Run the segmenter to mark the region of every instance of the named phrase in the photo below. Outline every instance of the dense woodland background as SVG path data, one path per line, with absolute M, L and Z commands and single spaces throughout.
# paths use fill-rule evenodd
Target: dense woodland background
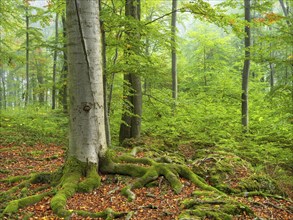
M 293 5 L 291 1 L 282 0 L 250 1 L 251 23 L 244 20 L 244 1 L 233 0 L 219 1 L 178 1 L 175 9 L 172 1 L 150 0 L 140 0 L 140 17 L 125 16 L 125 0 L 101 0 L 101 19 L 104 36 L 104 76 L 107 110 L 112 146 L 117 146 L 125 140 L 119 140 L 119 131 L 125 123 L 122 116 L 126 114 L 141 119 L 141 139 L 159 140 L 171 148 L 180 144 L 195 143 L 201 146 L 215 146 L 219 149 L 233 153 L 248 161 L 257 169 L 273 178 L 287 195 L 292 196 L 293 129 Z M 0 117 L 0 146 L 15 143 L 57 143 L 67 146 L 67 114 L 68 110 L 66 38 L 65 15 L 65 4 L 63 0 L 38 1 L 0 1 L 0 56 Z M 140 118 L 126 107 L 133 106 L 127 97 L 135 90 L 125 77 L 129 72 L 141 80 L 142 100 L 142 114 Z M 248 125 L 243 125 L 242 95 L 243 69 L 245 58 L 250 60 L 250 67 L 248 85 Z M 250 56 L 246 57 L 244 40 L 246 36 L 245 27 L 250 26 L 251 36 Z M 176 22 L 171 24 L 171 18 L 175 11 L 177 15 Z M 174 65 L 174 52 L 177 59 Z M 174 80 L 179 83 L 174 87 Z

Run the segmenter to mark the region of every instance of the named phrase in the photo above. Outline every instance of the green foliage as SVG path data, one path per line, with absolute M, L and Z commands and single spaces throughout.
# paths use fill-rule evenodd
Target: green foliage
M 4 110 L 1 111 L 1 124 L 0 128 L 1 134 L 1 143 L 4 144 L 14 143 L 17 144 L 34 144 L 39 142 L 46 143 L 51 143 L 67 145 L 67 140 L 68 120 L 66 116 L 62 112 L 56 111 L 51 111 L 44 107 L 35 106 L 31 106 L 25 109 L 20 108 Z

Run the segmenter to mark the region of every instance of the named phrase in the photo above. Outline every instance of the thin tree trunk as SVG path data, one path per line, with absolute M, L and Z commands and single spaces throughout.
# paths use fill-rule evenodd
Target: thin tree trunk
M 142 107 L 142 102 L 141 81 L 140 77 L 137 72 L 135 73 L 128 73 L 124 75 L 123 97 L 126 97 L 126 100 L 124 101 L 122 117 L 122 122 L 120 126 L 119 140 L 121 144 L 125 139 L 130 138 L 139 138 L 140 136 L 141 125 Z M 126 0 L 125 11 L 125 15 L 132 17 L 139 21 L 140 19 L 140 0 Z M 132 34 L 134 33 L 126 33 L 129 46 L 133 44 L 132 41 L 136 41 L 139 42 L 140 38 L 138 33 Z M 128 48 L 125 52 L 127 59 L 131 59 L 130 49 L 137 53 L 139 49 L 134 44 L 132 47 Z
M 274 85 L 274 79 L 275 71 L 274 64 L 270 62 L 269 64 L 270 70 L 270 90 L 273 91 Z
M 25 7 L 26 13 L 26 45 L 26 83 L 25 100 L 25 106 L 27 106 L 29 101 L 29 91 L 30 87 L 29 82 L 29 20 L 28 3 L 24 3 L 26 4 L 26 9 Z
M 172 97 L 175 101 L 176 100 L 178 95 L 178 91 L 177 72 L 177 63 L 176 44 L 176 28 L 177 10 L 177 0 L 172 0 L 172 12 L 171 31 L 171 43 L 172 53 L 171 51 L 172 59 Z
M 104 25 L 102 20 L 100 20 L 102 45 L 102 54 L 103 72 L 103 85 L 104 101 L 104 105 L 105 121 L 106 139 L 108 147 L 109 146 L 111 146 L 111 135 L 110 131 L 109 114 L 108 110 L 107 93 L 107 71 L 106 73 L 107 68 L 106 63 L 107 65 L 106 54 L 106 36 L 104 28 Z M 101 9 L 101 4 L 99 6 Z M 101 3 L 100 0 L 99 3 Z
M 57 62 L 57 58 L 58 52 L 57 48 L 59 39 L 58 35 L 59 37 L 58 29 L 59 17 L 58 13 L 56 13 L 55 24 L 55 48 L 53 58 L 53 75 L 52 80 L 53 78 L 52 96 L 52 109 L 55 109 L 56 107 L 56 80 Z
M 38 91 L 39 89 L 38 96 L 38 100 L 41 105 L 43 105 L 45 101 L 45 90 L 43 84 L 44 86 L 44 78 L 42 69 L 42 65 L 39 60 L 38 58 L 37 58 L 33 60 L 35 60 L 35 62 L 36 76 L 38 84 Z M 42 56 L 42 52 L 40 48 L 39 48 L 35 50 L 35 57 L 40 57 Z
M 133 95 L 133 110 L 134 116 L 132 116 L 131 125 L 131 137 L 134 138 L 139 138 L 140 136 L 141 123 L 142 109 L 142 98 L 141 83 L 140 76 L 133 74 L 131 76 L 132 88 L 135 92 Z
M 274 54 L 272 50 L 272 43 L 270 43 L 270 51 L 271 49 L 270 56 L 269 66 L 270 68 L 270 91 L 273 91 L 274 85 L 274 80 L 275 70 L 273 61 L 274 59 Z M 269 29 L 270 33 L 272 30 L 272 29 L 270 26 Z
M 107 102 L 108 110 L 108 115 L 110 115 L 111 110 L 111 106 L 113 90 L 114 84 L 113 84 L 115 76 L 115 75 L 114 71 L 111 75 L 111 81 L 109 90 L 108 103 Z M 113 65 L 115 65 L 118 58 L 118 48 L 116 45 L 115 52 L 114 56 L 112 60 L 113 60 Z M 122 31 L 118 31 L 116 35 L 116 40 L 117 42 L 121 39 L 122 35 Z M 112 0 L 111 0 L 112 6 L 112 11 L 115 15 L 117 12 L 114 1 Z M 121 7 L 119 11 L 119 15 L 121 16 L 122 15 L 123 7 Z
M 3 69 L 0 69 L 0 73 L 1 81 L 2 86 L 0 86 L 0 110 L 2 109 L 6 109 L 7 103 L 6 96 L 6 92 L 5 77 Z
M 249 131 L 249 117 L 248 96 L 248 84 L 249 80 L 250 62 L 250 48 L 251 36 L 249 24 L 248 23 L 245 27 L 245 35 L 246 33 L 245 40 L 245 57 L 243 70 L 242 75 L 242 120 L 243 132 L 245 133 Z M 245 19 L 246 23 L 251 21 L 250 10 L 250 0 L 244 0 L 245 12 Z
M 110 115 L 111 108 L 111 104 L 113 92 L 114 84 L 113 84 L 115 76 L 115 73 L 112 73 L 111 76 L 111 82 L 109 90 L 109 94 L 107 106 L 108 106 L 108 115 Z M 117 61 L 118 57 L 118 47 L 116 47 L 115 52 L 113 59 L 113 65 L 115 65 Z M 122 32 L 119 31 L 116 36 L 117 41 L 119 41 L 120 40 L 122 36 Z
M 289 12 L 289 7 L 287 6 L 286 8 L 284 1 L 283 0 L 279 0 L 281 6 L 284 14 L 286 18 L 287 18 L 288 18 Z M 287 19 L 286 22 L 289 27 L 291 24 L 289 20 Z
M 63 112 L 66 113 L 68 112 L 67 91 L 68 90 L 67 85 L 67 75 L 68 71 L 67 58 L 67 50 L 66 52 L 67 45 L 66 40 L 67 36 L 66 29 L 66 23 L 65 16 L 62 16 L 63 35 L 64 40 L 63 45 L 63 59 L 62 76 L 61 75 L 62 83 L 61 94 L 62 100 Z
M 206 69 L 206 49 L 204 45 L 204 51 L 203 62 L 204 68 L 203 66 L 204 72 L 204 85 L 207 86 L 207 82 Z

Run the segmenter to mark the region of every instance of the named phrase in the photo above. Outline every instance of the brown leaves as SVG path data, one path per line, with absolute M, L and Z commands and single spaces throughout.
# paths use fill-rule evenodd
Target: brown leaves
M 152 187 L 145 187 L 133 190 L 136 195 L 136 199 L 132 202 L 128 202 L 126 198 L 121 195 L 121 189 L 127 185 L 131 184 L 135 179 L 128 177 L 105 175 L 101 175 L 102 186 L 91 193 L 78 193 L 68 200 L 67 209 L 72 210 L 86 210 L 92 212 L 99 212 L 109 208 L 119 212 L 133 212 L 131 219 L 138 220 L 151 219 L 162 220 L 176 219 L 182 210 L 181 203 L 184 199 L 192 197 L 192 192 L 199 189 L 188 181 L 184 179 L 180 180 L 184 186 L 182 192 L 178 195 L 174 193 L 169 184 L 164 178 L 160 178 L 152 184 Z M 5 178 L 9 176 L 26 175 L 32 172 L 54 171 L 62 165 L 64 161 L 63 156 L 64 152 L 59 146 L 38 144 L 34 146 L 0 146 L 0 157 L 1 169 L 0 178 Z M 259 218 L 268 219 L 293 219 L 293 215 L 289 208 L 293 206 L 291 202 L 284 200 L 279 200 L 272 198 L 266 198 L 259 196 L 244 198 L 234 198 L 241 202 L 248 205 L 255 213 Z M 50 197 L 46 197 L 37 203 L 20 210 L 16 215 L 14 219 L 22 219 L 26 218 L 31 220 L 38 219 L 48 220 L 63 219 L 56 216 L 52 211 L 50 205 Z M 249 172 L 245 167 L 238 166 L 230 179 L 230 184 L 237 186 L 237 179 L 247 176 Z M 37 189 L 44 187 L 41 192 L 52 190 L 49 186 L 42 184 L 31 184 L 25 193 L 29 195 L 36 193 Z M 7 191 L 12 185 L 4 183 L 0 183 L 0 192 Z M 254 219 L 254 217 L 244 214 L 233 219 Z M 85 219 L 94 219 L 72 215 L 72 220 Z M 139 152 L 136 157 L 143 157 L 145 152 Z M 18 197 L 25 192 L 18 192 L 14 195 Z M 199 199 L 204 199 L 208 195 L 204 195 Z

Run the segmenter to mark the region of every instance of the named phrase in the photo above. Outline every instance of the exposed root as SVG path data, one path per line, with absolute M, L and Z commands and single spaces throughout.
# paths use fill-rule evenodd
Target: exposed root
M 136 158 L 125 154 L 117 158 L 116 158 L 114 162 L 109 159 L 106 160 L 110 163 L 105 163 L 103 164 L 109 164 L 101 167 L 102 171 L 106 173 L 128 175 L 135 177 L 139 177 L 132 185 L 128 185 L 122 190 L 122 194 L 127 197 L 129 201 L 133 201 L 135 198 L 135 194 L 130 190 L 140 188 L 155 180 L 160 176 L 164 176 L 171 186 L 175 193 L 179 194 L 182 190 L 183 186 L 179 179 L 180 176 L 189 180 L 196 185 L 205 190 L 213 191 L 225 196 L 225 194 L 213 187 L 208 185 L 203 179 L 199 177 L 195 174 L 186 166 L 178 164 L 161 163 L 149 158 Z
M 21 182 L 8 190 L 2 193 L 0 193 L 1 198 L 0 201 L 4 203 L 5 201 L 13 199 L 13 198 L 12 194 L 19 190 L 25 194 L 25 193 L 30 185 L 30 184 L 41 183 L 49 183 L 51 179 L 51 174 L 49 173 L 40 173 L 38 174 L 33 174 L 25 176 L 20 176 L 12 177 L 5 179 L 1 180 L 1 182 L 5 182 L 10 184 L 15 183 L 21 181 Z
M 181 204 L 187 209 L 184 213 L 195 214 L 198 216 L 208 215 L 213 216 L 213 210 L 206 210 L 205 214 L 196 214 L 199 210 L 195 209 L 194 206 L 215 205 L 222 206 L 223 214 L 221 217 L 227 217 L 238 210 L 242 210 L 241 206 L 234 202 L 232 206 L 218 199 L 228 197 L 224 193 L 209 185 L 201 178 L 184 165 L 173 163 L 167 158 L 157 160 L 148 158 L 136 158 L 128 154 L 117 157 L 108 153 L 105 158 L 100 158 L 101 164 L 99 164 L 100 171 L 104 173 L 128 175 L 137 178 L 134 183 L 122 189 L 122 194 L 127 197 L 129 201 L 135 200 L 135 195 L 132 190 L 143 187 L 156 180 L 161 176 L 165 178 L 170 184 L 175 193 L 179 194 L 184 187 L 179 178 L 180 177 L 190 180 L 194 184 L 204 190 L 210 195 L 217 195 L 212 201 L 191 200 Z M 100 212 L 95 213 L 79 210 L 66 210 L 67 200 L 77 192 L 89 192 L 101 185 L 101 179 L 97 171 L 97 164 L 85 163 L 81 162 L 74 158 L 68 158 L 63 168 L 61 175 L 51 174 L 36 174 L 26 177 L 19 177 L 18 180 L 24 180 L 17 186 L 12 188 L 9 193 L 11 193 L 28 186 L 30 183 L 42 182 L 50 183 L 54 188 L 49 192 L 35 195 L 12 201 L 6 207 L 3 214 L 8 215 L 15 212 L 20 208 L 33 204 L 41 200 L 45 196 L 55 194 L 51 200 L 51 207 L 54 213 L 60 217 L 69 218 L 76 215 L 87 217 L 110 219 L 126 216 L 129 220 L 133 213 L 131 212 L 118 213 L 110 209 Z M 12 181 L 17 181 L 17 178 L 9 180 Z M 233 210 L 228 210 L 230 208 Z
M 236 194 L 234 195 L 241 197 L 251 197 L 255 196 L 270 197 L 277 199 L 281 199 L 286 200 L 286 198 L 284 198 L 281 196 L 277 195 L 273 195 L 271 194 L 258 191 L 253 191 L 247 192 L 248 191 Z
M 124 216 L 128 216 L 129 214 L 128 212 L 122 213 L 113 211 L 113 210 L 109 208 L 102 212 L 98 212 L 94 213 L 81 210 L 76 210 L 71 212 L 74 213 L 71 215 L 76 215 L 84 217 L 99 218 L 103 218 L 107 220 L 109 219 L 109 220 L 117 218 L 120 218 Z
M 180 214 L 179 219 L 191 219 L 191 216 L 196 216 L 202 218 L 206 218 L 206 217 L 220 220 L 225 219 L 232 219 L 233 216 L 244 213 L 249 214 L 253 213 L 248 207 L 240 203 L 229 198 L 219 194 L 215 192 L 207 191 L 195 191 L 193 194 L 194 198 L 189 199 L 185 199 L 181 204 L 184 211 Z
M 21 208 L 26 207 L 26 206 L 34 204 L 40 201 L 46 196 L 53 194 L 53 193 L 51 190 L 50 192 L 46 192 L 44 193 L 31 196 L 30 196 L 16 200 L 12 200 L 6 207 L 3 212 L 4 215 L 9 215 L 15 213 Z

